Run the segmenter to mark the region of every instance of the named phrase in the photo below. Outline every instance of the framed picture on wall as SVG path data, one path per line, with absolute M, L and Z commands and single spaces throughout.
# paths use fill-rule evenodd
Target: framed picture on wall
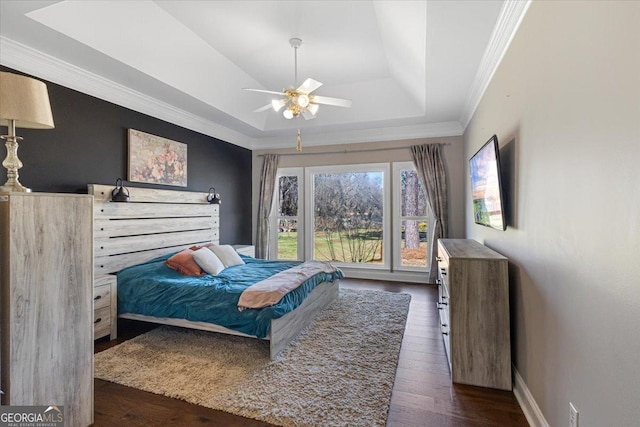
M 187 145 L 182 143 L 139 131 L 134 129 L 129 129 L 128 138 L 128 181 L 136 182 L 167 185 L 183 187 L 187 187 Z

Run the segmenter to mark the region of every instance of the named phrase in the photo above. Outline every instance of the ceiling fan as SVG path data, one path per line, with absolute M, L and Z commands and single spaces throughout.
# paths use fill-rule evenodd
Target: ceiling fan
M 352 103 L 351 100 L 315 95 L 311 94 L 316 90 L 323 85 L 322 83 L 308 77 L 298 88 L 285 89 L 281 92 L 258 89 L 243 88 L 244 90 L 278 95 L 286 97 L 281 99 L 274 99 L 268 104 L 253 111 L 256 112 L 263 112 L 272 109 L 277 112 L 284 108 L 283 115 L 286 119 L 298 118 L 301 114 L 307 120 L 314 119 L 320 104 L 350 108 Z M 297 73 L 297 50 L 301 45 L 303 41 L 299 38 L 291 38 L 289 42 L 294 51 L 295 84 L 298 80 Z

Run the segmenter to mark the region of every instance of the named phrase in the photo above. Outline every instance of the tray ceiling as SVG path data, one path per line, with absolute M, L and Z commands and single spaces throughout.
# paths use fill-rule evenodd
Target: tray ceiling
M 526 9 L 514 2 L 492 1 L 67 1 L 1 1 L 0 60 L 2 64 L 251 149 L 291 146 L 298 128 L 303 132 L 305 145 L 313 145 L 440 136 L 461 134 L 474 109 L 474 93 L 488 83 L 487 67 L 494 67 L 500 59 L 490 53 L 492 45 L 504 49 Z M 294 53 L 288 41 L 293 36 L 304 40 L 298 52 L 298 83 L 309 77 L 325 83 L 315 94 L 354 100 L 351 109 L 321 106 L 316 119 L 307 121 L 302 118 L 287 120 L 275 111 L 251 112 L 271 101 L 272 95 L 242 91 L 244 87 L 278 90 L 294 86 Z M 498 24 L 505 21 L 512 26 L 505 31 Z

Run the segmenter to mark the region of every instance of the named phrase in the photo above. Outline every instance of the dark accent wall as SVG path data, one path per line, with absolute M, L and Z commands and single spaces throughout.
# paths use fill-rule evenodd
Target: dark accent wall
M 86 192 L 88 183 L 113 184 L 119 177 L 127 180 L 128 129 L 131 128 L 187 144 L 188 178 L 188 187 L 175 187 L 124 182 L 124 185 L 175 190 L 206 191 L 213 186 L 221 194 L 220 219 L 220 243 L 251 244 L 251 186 L 252 160 L 251 151 L 228 143 L 67 88 L 46 81 L 56 128 L 47 130 L 17 129 L 16 133 L 24 138 L 20 145 L 18 154 L 24 165 L 19 171 L 19 180 L 25 186 L 37 192 Z M 6 170 L 1 167 L 0 178 L 3 184 L 6 180 Z M 14 70 L 0 66 L 0 70 L 14 73 L 23 74 Z M 1 158 L 6 157 L 6 151 L 2 148 Z M 1 127 L 0 132 L 6 134 L 6 127 Z

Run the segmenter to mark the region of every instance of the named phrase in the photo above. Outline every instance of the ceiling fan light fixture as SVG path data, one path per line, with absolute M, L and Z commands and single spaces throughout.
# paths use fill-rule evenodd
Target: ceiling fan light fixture
M 297 96 L 296 102 L 299 107 L 304 108 L 308 107 L 309 103 L 310 103 L 309 96 L 305 94 L 301 94 Z
M 342 107 L 351 107 L 351 101 L 343 99 L 316 95 L 311 93 L 323 85 L 322 83 L 308 77 L 305 81 L 296 88 L 285 89 L 281 92 L 271 91 L 260 89 L 245 89 L 251 91 L 275 94 L 287 97 L 283 99 L 274 99 L 268 104 L 255 110 L 255 112 L 262 112 L 271 108 L 278 113 L 284 106 L 283 116 L 286 120 L 291 120 L 302 115 L 305 120 L 310 120 L 315 119 L 315 115 L 319 109 L 319 104 L 331 105 Z M 297 49 L 301 46 L 302 40 L 298 38 L 293 38 L 289 40 L 291 46 L 294 50 L 294 83 L 298 85 Z M 297 151 L 302 151 L 300 128 L 297 132 Z

